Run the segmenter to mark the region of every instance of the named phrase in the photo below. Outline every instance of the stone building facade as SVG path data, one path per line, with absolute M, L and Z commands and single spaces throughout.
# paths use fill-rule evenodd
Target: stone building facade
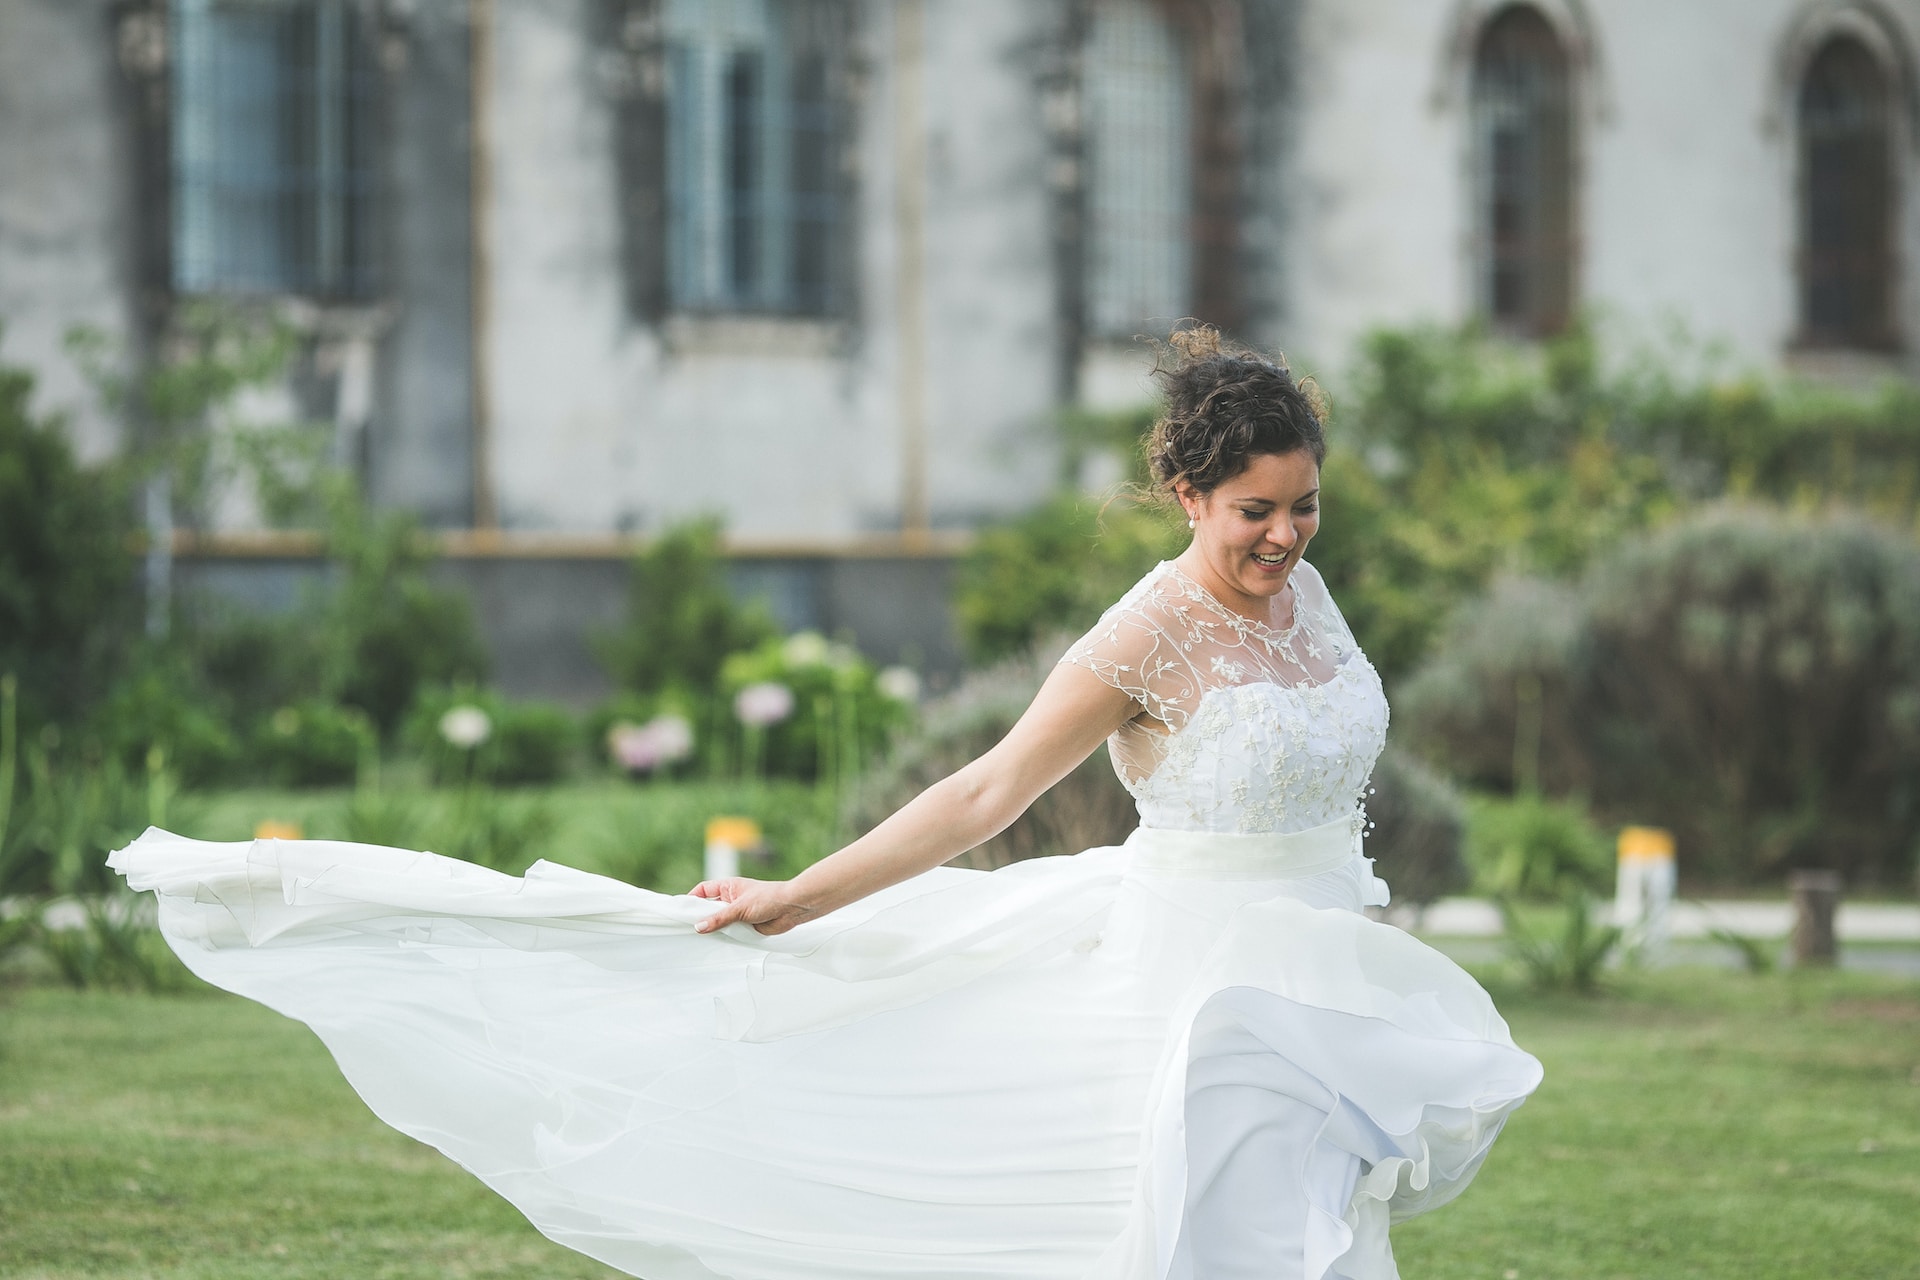
M 1027 507 L 1061 479 L 1052 422 L 1063 407 L 1144 399 L 1142 336 L 1194 315 L 1333 371 L 1372 326 L 1481 317 L 1522 341 L 1552 333 L 1585 307 L 1644 330 L 1677 322 L 1751 366 L 1904 373 L 1919 325 L 1917 0 L 706 0 L 0 0 L 0 358 L 36 369 L 43 404 L 66 410 L 85 451 L 119 448 L 123 426 L 91 396 L 61 344 L 76 323 L 104 333 L 137 361 L 162 354 L 181 305 L 204 296 L 274 310 L 302 333 L 301 356 L 270 410 L 330 423 L 370 494 L 447 532 L 448 570 L 472 583 L 510 686 L 582 694 L 593 683 L 579 630 L 617 607 L 621 557 L 638 537 L 703 512 L 726 521 L 742 583 L 769 592 L 790 623 L 851 631 L 878 654 L 950 669 L 958 660 L 943 604 L 953 550 L 973 527 Z M 261 534 L 245 501 L 233 501 L 182 564 L 221 589 L 267 599 L 310 564 L 298 540 Z

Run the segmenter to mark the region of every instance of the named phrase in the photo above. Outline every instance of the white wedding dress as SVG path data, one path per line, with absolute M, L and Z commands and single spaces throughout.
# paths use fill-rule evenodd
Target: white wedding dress
M 1361 850 L 1361 796 L 1387 729 L 1382 687 L 1310 566 L 1296 569 L 1293 625 L 1278 632 L 1231 614 L 1169 563 L 1152 572 L 1065 657 L 1135 695 L 1160 727 L 1136 720 L 1109 744 L 1143 822 L 1123 846 L 1024 862 L 988 874 L 943 867 L 776 938 L 737 926 L 710 937 L 692 929 L 714 906 L 542 862 L 516 878 L 436 855 L 325 841 L 196 842 L 153 829 L 111 860 L 135 888 L 156 890 L 165 936 L 195 973 L 311 1025 L 375 1113 L 483 1178 L 553 1239 L 647 1280 L 1238 1280 L 1242 1277 L 1393 1277 L 1388 1224 L 1447 1201 L 1472 1177 L 1504 1120 L 1541 1079 L 1482 990 L 1444 956 L 1361 911 L 1387 897 Z

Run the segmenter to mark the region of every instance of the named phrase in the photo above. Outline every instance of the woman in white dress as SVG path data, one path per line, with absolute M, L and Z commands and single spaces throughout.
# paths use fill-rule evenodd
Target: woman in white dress
M 166 937 L 197 974 L 312 1025 L 375 1113 L 479 1175 L 553 1239 L 648 1280 L 1219 1280 L 1395 1276 L 1387 1225 L 1457 1195 L 1540 1075 L 1476 983 L 1444 957 L 1361 911 L 1387 899 L 1361 850 L 1361 796 L 1387 730 L 1382 687 L 1303 552 L 1319 524 L 1320 412 L 1282 365 L 1198 331 L 1178 336 L 1151 463 L 1195 530 L 1190 548 L 1148 574 L 1066 655 L 1006 740 L 792 882 L 719 881 L 674 898 L 543 862 L 517 878 L 430 854 L 322 841 L 207 844 L 152 830 L 112 859 L 134 887 L 157 890 Z M 1002 829 L 1105 740 L 1142 820 L 1125 845 L 972 873 L 940 865 Z

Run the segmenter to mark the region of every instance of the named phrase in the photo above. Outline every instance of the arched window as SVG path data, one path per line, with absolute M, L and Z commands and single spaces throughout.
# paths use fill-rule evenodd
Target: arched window
M 1188 70 L 1179 37 L 1158 5 L 1149 0 L 1098 0 L 1093 11 L 1084 74 L 1087 126 L 1086 310 L 1089 333 L 1101 337 L 1128 337 L 1141 332 L 1149 317 L 1159 321 L 1186 315 L 1192 305 L 1193 251 L 1191 232 L 1193 199 L 1191 97 Z
M 1894 267 L 1892 244 L 1893 206 L 1889 85 L 1876 59 L 1857 39 L 1843 36 L 1830 39 L 1810 61 L 1799 92 L 1800 184 L 1800 303 L 1802 340 L 1811 345 L 1874 348 L 1894 345 L 1891 308 Z
M 1566 327 L 1573 306 L 1572 117 L 1568 59 L 1552 26 L 1535 8 L 1518 4 L 1502 10 L 1482 30 L 1473 66 L 1471 100 L 1478 305 L 1496 327 L 1525 336 L 1549 335 Z

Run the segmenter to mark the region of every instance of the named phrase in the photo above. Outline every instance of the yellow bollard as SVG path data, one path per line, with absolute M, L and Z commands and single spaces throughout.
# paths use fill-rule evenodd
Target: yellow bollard
M 254 828 L 254 839 L 273 839 L 298 840 L 303 838 L 303 830 L 298 824 L 273 820 L 263 820 Z
M 1667 940 L 1669 912 L 1676 889 L 1675 842 L 1671 832 L 1661 828 L 1630 826 L 1623 828 L 1618 836 L 1615 921 L 1623 930 L 1629 949 L 1645 951 L 1663 948 Z
M 731 816 L 711 818 L 706 828 L 704 880 L 725 879 L 739 875 L 741 855 L 761 847 L 764 842 L 760 825 L 750 819 Z

